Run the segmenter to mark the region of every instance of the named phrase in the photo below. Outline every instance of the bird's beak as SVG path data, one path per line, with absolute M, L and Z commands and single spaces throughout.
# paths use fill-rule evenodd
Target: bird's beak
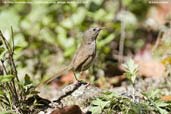
M 106 29 L 106 27 L 100 27 L 98 31 L 100 31 L 104 29 Z
M 101 31 L 102 29 L 103 28 L 98 28 L 98 31 Z
M 106 27 L 101 27 L 101 30 L 104 29 L 108 28 Z

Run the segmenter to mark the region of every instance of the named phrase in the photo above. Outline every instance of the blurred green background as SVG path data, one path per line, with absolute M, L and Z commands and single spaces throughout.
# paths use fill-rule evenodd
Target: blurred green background
M 84 1 L 81 3 L 77 3 L 78 1 L 71 3 L 54 3 L 54 0 L 49 0 L 49 3 L 37 3 L 36 4 L 37 0 L 18 0 L 14 1 L 6 0 L 6 2 L 15 2 L 10 4 L 2 2 L 0 8 L 0 28 L 5 36 L 10 42 L 11 38 L 11 32 L 10 28 L 12 27 L 14 32 L 15 52 L 15 59 L 17 63 L 17 67 L 21 77 L 26 73 L 31 75 L 35 79 L 41 79 L 54 73 L 59 70 L 63 66 L 68 65 L 75 51 L 79 45 L 82 39 L 82 35 L 84 31 L 90 27 L 94 26 L 98 26 L 107 27 L 100 34 L 97 40 L 97 46 L 98 50 L 97 54 L 97 58 L 95 62 L 94 69 L 96 75 L 101 75 L 105 73 L 106 75 L 111 75 L 118 74 L 112 70 L 118 65 L 118 61 L 116 55 L 118 55 L 119 44 L 120 38 L 122 33 L 121 28 L 122 23 L 126 24 L 124 30 L 126 31 L 125 36 L 126 39 L 124 45 L 124 56 L 132 55 L 138 51 L 144 44 L 146 39 L 145 35 L 146 31 L 141 27 L 142 23 L 146 17 L 147 11 L 153 5 L 149 5 L 145 0 L 88 0 L 84 3 Z M 33 2 L 31 3 L 16 3 L 21 1 L 28 2 Z M 101 70 L 104 73 L 98 74 Z M 37 83 L 41 80 L 37 80 L 36 84 Z

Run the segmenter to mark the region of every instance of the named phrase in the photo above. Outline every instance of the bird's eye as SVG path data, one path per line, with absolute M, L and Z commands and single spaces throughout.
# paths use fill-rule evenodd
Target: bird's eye
M 93 31 L 96 31 L 96 28 L 93 28 Z

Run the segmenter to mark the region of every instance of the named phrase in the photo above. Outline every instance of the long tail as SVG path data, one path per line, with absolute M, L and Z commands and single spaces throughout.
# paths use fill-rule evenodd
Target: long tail
M 66 72 L 67 72 L 72 69 L 71 65 L 70 65 L 68 66 L 67 66 L 63 68 L 56 73 L 46 80 L 39 83 L 36 87 L 37 88 L 44 84 L 48 84 L 49 83 L 58 77 L 59 77 Z

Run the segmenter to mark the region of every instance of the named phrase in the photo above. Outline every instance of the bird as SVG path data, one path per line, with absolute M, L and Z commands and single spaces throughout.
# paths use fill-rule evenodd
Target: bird
M 49 83 L 61 75 L 65 72 L 70 70 L 73 71 L 75 79 L 77 80 L 75 81 L 79 81 L 75 74 L 75 72 L 81 72 L 87 70 L 92 64 L 95 58 L 96 54 L 96 39 L 102 29 L 102 27 L 92 27 L 90 28 L 84 32 L 83 37 L 81 44 L 74 55 L 73 58 L 68 66 L 65 67 L 61 70 L 55 74 L 51 77 L 44 81 L 46 82 L 43 83 Z

